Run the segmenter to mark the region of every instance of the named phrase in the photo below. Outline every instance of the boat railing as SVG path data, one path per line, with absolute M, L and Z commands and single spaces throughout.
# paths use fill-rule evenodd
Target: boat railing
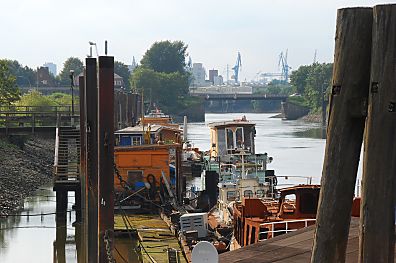
M 271 230 L 259 232 L 259 237 L 265 235 L 263 236 L 269 237 L 267 236 L 274 237 L 275 232 L 276 233 L 286 233 L 293 232 L 299 229 L 313 225 L 316 221 L 316 219 L 300 219 L 296 220 L 290 220 L 271 222 L 264 223 L 260 224 L 260 228 L 263 227 L 269 228 Z M 269 239 L 267 238 L 263 238 L 258 240 L 259 241 L 263 241 Z M 296 225 L 297 225 L 301 227 L 296 227 Z M 304 226 L 302 227 L 300 226 L 302 225 Z

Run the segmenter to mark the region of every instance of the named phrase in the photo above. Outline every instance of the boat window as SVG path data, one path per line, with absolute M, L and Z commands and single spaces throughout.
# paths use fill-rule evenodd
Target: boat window
M 243 129 L 242 127 L 238 127 L 236 130 L 236 148 L 244 149 L 242 148 L 244 148 L 244 142 Z
M 318 201 L 318 197 L 316 196 L 312 193 L 303 193 L 301 196 L 300 201 L 301 213 L 310 214 L 315 214 L 317 209 Z
M 228 128 L 225 129 L 226 135 L 226 139 L 227 149 L 229 149 L 233 150 L 234 148 L 234 135 L 232 130 Z
M 257 197 L 260 197 L 258 198 L 263 197 L 264 197 L 264 190 L 257 190 L 256 193 Z
M 244 193 L 244 197 L 253 197 L 253 192 L 250 190 L 245 190 Z
M 236 197 L 236 191 L 228 191 L 227 194 L 227 200 L 230 201 L 234 201 Z
M 132 145 L 141 145 L 141 137 L 139 136 L 132 136 Z
M 268 237 L 268 233 L 269 229 L 264 227 L 260 227 L 260 230 L 258 239 L 261 240 L 266 240 Z

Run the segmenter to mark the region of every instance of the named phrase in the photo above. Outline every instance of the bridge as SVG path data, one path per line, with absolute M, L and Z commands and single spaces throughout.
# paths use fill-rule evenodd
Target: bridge
M 253 101 L 258 100 L 287 101 L 286 100 L 288 96 L 282 95 L 277 95 L 257 94 L 238 94 L 234 93 L 236 94 L 192 94 L 191 96 L 203 97 L 206 100 L 249 100 Z
M 79 122 L 79 117 L 78 108 L 77 106 L 73 112 L 72 106 L 66 105 L 68 106 L 0 106 L 0 134 L 4 135 L 17 134 L 53 133 L 54 133 L 56 127 L 72 127 L 75 123 Z M 71 113 L 74 112 L 74 115 Z

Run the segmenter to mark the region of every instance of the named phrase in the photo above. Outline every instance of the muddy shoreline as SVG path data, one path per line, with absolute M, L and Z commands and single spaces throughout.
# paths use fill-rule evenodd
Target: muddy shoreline
M 12 138 L 11 140 L 4 137 L 0 139 L 0 216 L 6 216 L 19 208 L 23 204 L 23 200 L 30 195 L 42 185 L 48 185 L 52 180 L 52 175 L 54 155 L 54 138 L 38 137 Z

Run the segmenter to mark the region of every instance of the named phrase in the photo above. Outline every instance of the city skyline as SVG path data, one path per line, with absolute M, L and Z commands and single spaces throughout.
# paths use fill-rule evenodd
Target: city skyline
M 316 58 L 319 63 L 332 62 L 333 58 L 335 28 L 337 8 L 360 6 L 371 6 L 392 1 L 348 1 L 344 0 L 326 1 L 302 0 L 296 5 L 295 1 L 285 0 L 275 2 L 254 0 L 244 1 L 242 5 L 239 1 L 220 1 L 212 2 L 205 0 L 198 2 L 176 0 L 155 2 L 151 1 L 144 2 L 123 0 L 115 2 L 99 1 L 83 1 L 72 0 L 54 4 L 49 0 L 18 0 L 16 1 L 2 1 L 2 14 L 0 21 L 4 29 L 1 47 L 1 58 L 16 60 L 22 64 L 34 68 L 49 62 L 56 63 L 60 72 L 66 59 L 73 56 L 83 59 L 89 54 L 89 41 L 96 42 L 100 55 L 104 55 L 104 40 L 109 41 L 109 55 L 113 55 L 117 61 L 130 65 L 134 56 L 138 63 L 145 52 L 155 41 L 168 40 L 180 40 L 188 45 L 188 52 L 194 63 L 202 63 L 207 70 L 216 68 L 221 76 L 226 77 L 226 67 L 232 68 L 236 62 L 237 52 L 241 52 L 242 62 L 241 81 L 254 79 L 259 72 L 279 72 L 278 63 L 280 53 L 288 50 L 288 63 L 293 71 L 301 65 L 312 64 L 317 49 Z M 96 54 L 95 47 L 92 54 Z

